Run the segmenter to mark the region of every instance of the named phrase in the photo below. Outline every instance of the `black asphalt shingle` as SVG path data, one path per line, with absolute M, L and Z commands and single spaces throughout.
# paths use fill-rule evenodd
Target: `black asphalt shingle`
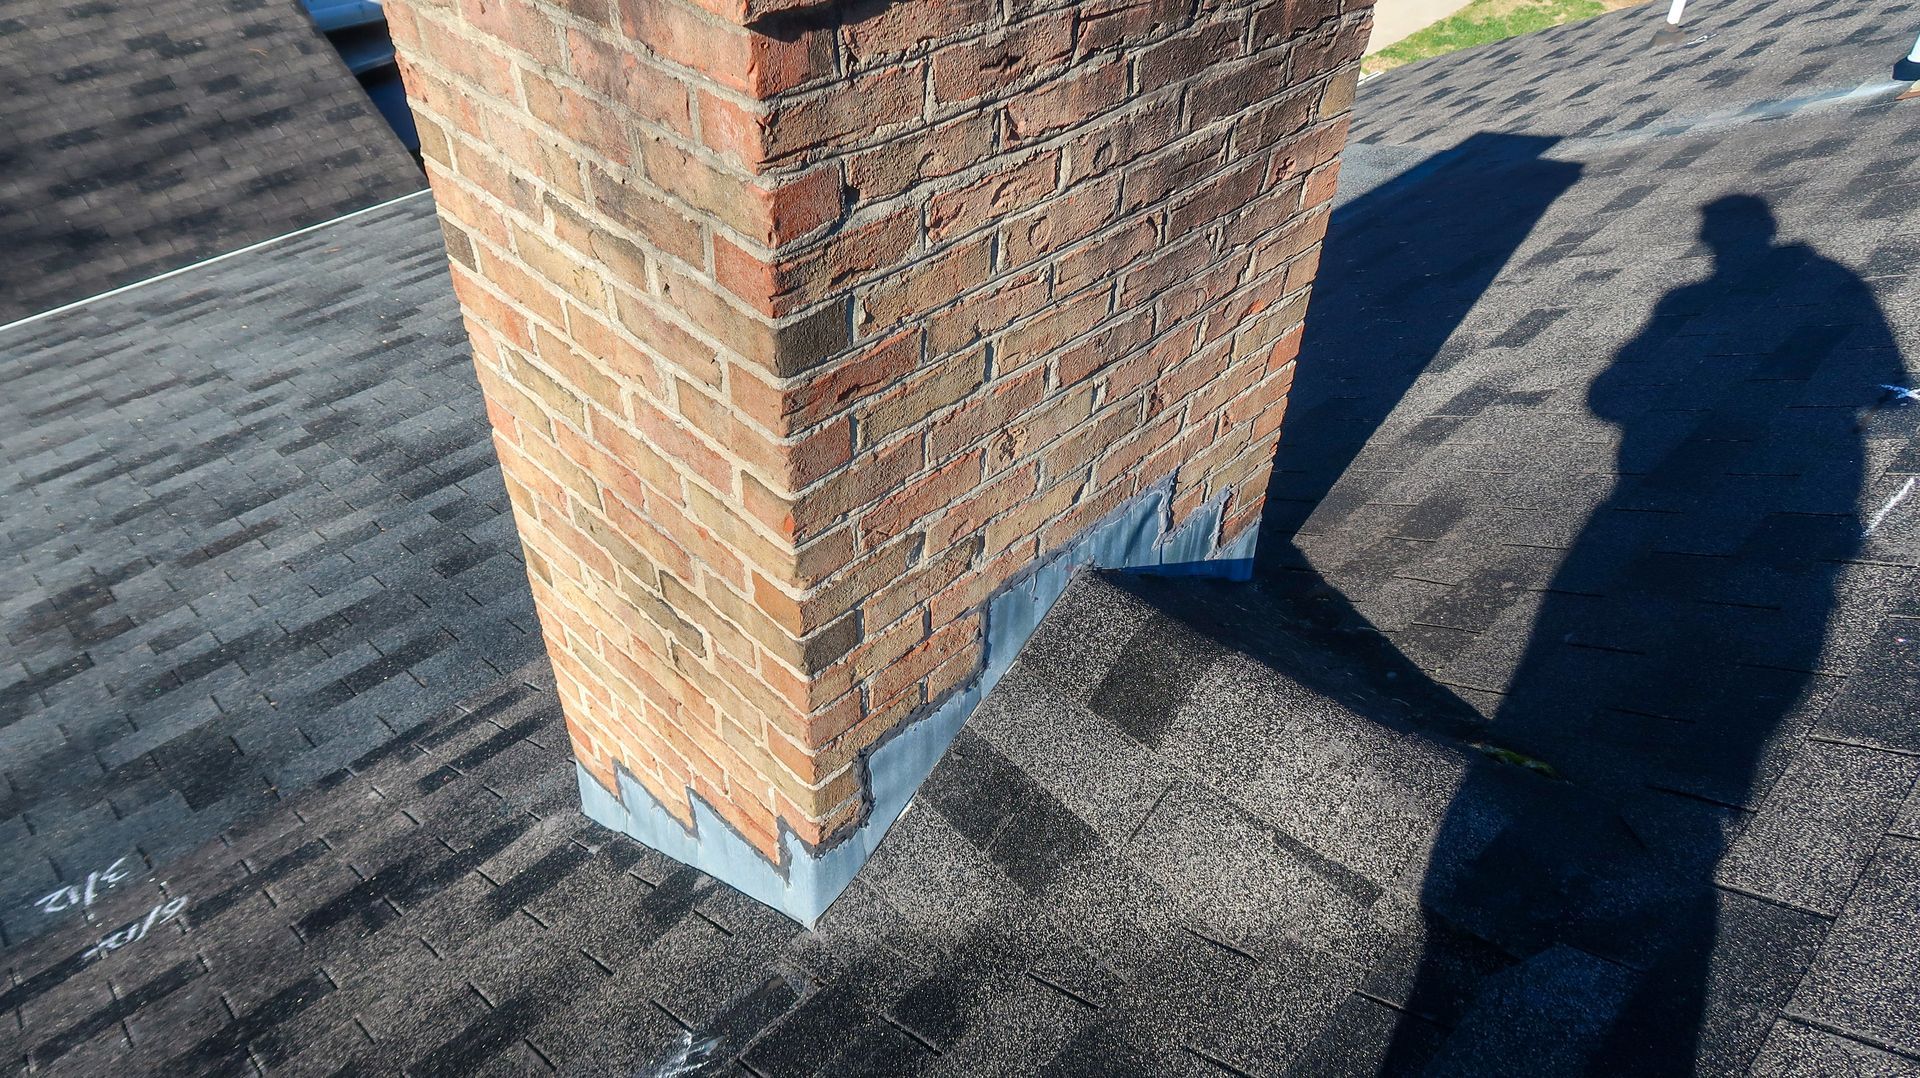
M 424 177 L 299 4 L 258 0 L 106 0 L 77 4 L 0 0 L 0 179 L 0 325 L 424 188 Z

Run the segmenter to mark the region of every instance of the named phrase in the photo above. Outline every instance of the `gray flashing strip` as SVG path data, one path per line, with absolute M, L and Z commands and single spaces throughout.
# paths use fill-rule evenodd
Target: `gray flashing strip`
M 728 825 L 699 796 L 688 792 L 695 823 L 689 831 L 632 778 L 620 773 L 618 794 L 604 788 L 583 769 L 576 767 L 584 811 L 589 818 L 688 864 L 812 928 L 875 850 L 978 705 L 1010 667 L 1017 653 L 1077 572 L 1088 566 L 1165 575 L 1249 579 L 1258 531 L 1253 527 L 1226 549 L 1216 543 L 1225 499 L 1206 503 L 1179 531 L 1168 533 L 1170 482 L 1163 482 L 1131 499 L 1099 526 L 1012 582 L 990 601 L 985 615 L 986 661 L 980 677 L 925 716 L 886 736 L 866 757 L 872 807 L 862 825 L 825 850 L 813 851 L 784 828 L 781 834 L 783 867 L 771 862 Z
M 0 333 L 85 306 L 92 303 L 187 273 L 349 220 L 387 208 L 409 200 L 430 194 L 430 189 L 423 189 L 301 228 L 150 277 L 114 288 L 107 291 L 24 317 L 0 326 Z

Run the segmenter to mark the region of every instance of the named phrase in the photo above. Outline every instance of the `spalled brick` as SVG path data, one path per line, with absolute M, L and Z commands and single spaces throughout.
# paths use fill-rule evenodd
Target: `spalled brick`
M 1057 12 L 1038 16 L 1007 30 L 940 50 L 934 54 L 932 69 L 933 96 L 937 105 L 950 105 L 1004 92 L 1007 88 L 1049 70 L 1064 62 L 1072 54 L 1074 21 L 1071 12 Z
M 1127 65 L 1117 57 L 1105 62 L 1070 68 L 1057 79 L 1010 100 L 1005 106 L 1006 134 L 1010 143 L 1026 144 L 1052 133 L 1075 126 L 1100 114 L 1126 95 Z
M 926 211 L 926 230 L 929 240 L 935 242 L 968 233 L 993 221 L 1037 204 L 1055 190 L 1059 168 L 1059 152 L 1052 151 L 1036 155 L 1007 170 L 991 174 L 962 187 L 935 196 L 928 204 Z

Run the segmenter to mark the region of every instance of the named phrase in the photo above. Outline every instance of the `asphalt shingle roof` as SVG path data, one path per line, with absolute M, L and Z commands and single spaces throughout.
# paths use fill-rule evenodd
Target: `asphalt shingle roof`
M 0 336 L 13 414 L 44 413 L 4 438 L 9 641 L 22 654 L 0 736 L 10 798 L 0 854 L 23 882 L 5 905 L 4 1045 L 30 1067 L 60 1073 L 311 1071 L 832 1074 L 1877 1073 L 1920 1072 L 1920 770 L 1915 403 L 1903 394 L 1915 345 L 1916 113 L 1878 82 L 1911 41 L 1908 5 L 1696 4 L 1690 45 L 1649 49 L 1658 11 L 1638 9 L 1400 70 L 1362 86 L 1351 179 L 1328 238 L 1262 538 L 1263 581 L 1245 586 L 1090 575 L 1075 582 L 842 901 L 811 932 L 584 819 L 498 489 L 426 206 L 407 205 Z M 76 370 L 161 322 L 118 385 Z M 357 267 L 358 290 L 289 272 L 322 257 Z
M 102 0 L 65 4 L 33 0 L 0 0 L 0 214 L 0 325 L 423 188 L 425 180 L 334 52 L 296 3 L 285 0 Z
M 13 330 L 0 343 L 8 395 L 0 425 L 6 561 L 0 568 L 0 618 L 9 662 L 0 693 L 0 861 L 8 865 L 0 929 L 17 940 L 36 926 L 20 900 L 93 862 L 141 849 L 162 862 L 198 846 L 242 818 L 540 655 L 530 596 L 428 198 L 424 197 Z

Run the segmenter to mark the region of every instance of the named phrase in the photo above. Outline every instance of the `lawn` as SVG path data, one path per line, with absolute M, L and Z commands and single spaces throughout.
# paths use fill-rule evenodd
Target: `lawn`
M 1364 59 L 1363 71 L 1374 73 L 1442 54 L 1556 26 L 1635 4 L 1642 0 L 1475 0 L 1454 14 Z

